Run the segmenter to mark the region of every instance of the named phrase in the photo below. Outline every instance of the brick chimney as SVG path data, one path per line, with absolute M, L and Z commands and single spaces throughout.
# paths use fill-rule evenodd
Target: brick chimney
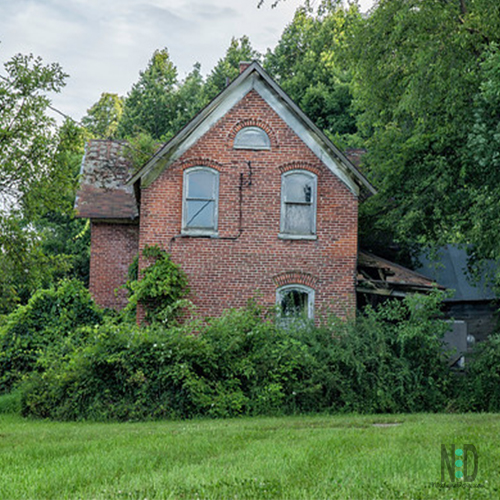
M 241 61 L 239 64 L 239 70 L 240 74 L 244 72 L 252 63 L 247 61 Z

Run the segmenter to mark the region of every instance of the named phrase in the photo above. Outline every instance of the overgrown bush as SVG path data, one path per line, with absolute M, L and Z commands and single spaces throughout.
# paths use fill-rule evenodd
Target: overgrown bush
M 134 259 L 129 271 L 129 279 L 127 286 L 130 295 L 128 304 L 124 314 L 134 318 L 137 306 L 140 303 L 145 309 L 145 319 L 149 322 L 159 322 L 170 325 L 175 322 L 181 312 L 189 303 L 185 298 L 189 294 L 188 280 L 182 269 L 170 259 L 169 254 L 157 246 L 146 246 L 143 251 L 143 257 L 150 261 L 150 265 L 143 269 L 139 280 L 138 277 L 138 258 Z
M 75 330 L 82 325 L 99 324 L 102 319 L 102 313 L 95 305 L 88 291 L 81 282 L 74 280 L 64 280 L 57 285 L 45 290 L 40 290 L 33 295 L 26 305 L 18 307 L 14 312 L 7 316 L 5 321 L 0 328 L 0 392 L 6 392 L 27 373 L 34 369 L 40 356 L 49 350 L 53 349 L 62 339 L 75 334 Z
M 496 333 L 487 340 L 478 344 L 472 357 L 468 362 L 466 375 L 457 381 L 457 401 L 458 409 L 465 411 L 479 411 L 496 412 L 500 411 L 500 334 Z
M 274 321 L 274 313 L 268 314 L 253 303 L 243 310 L 234 310 L 205 324 L 198 322 L 167 329 L 158 324 L 141 328 L 129 324 L 108 322 L 99 327 L 86 327 L 86 343 L 72 343 L 63 356 L 47 354 L 39 361 L 44 369 L 32 374 L 22 387 L 23 414 L 61 419 L 115 419 L 188 418 L 196 416 L 224 417 L 242 415 L 265 415 L 328 411 L 389 412 L 440 410 L 445 407 L 449 381 L 449 374 L 439 339 L 447 325 L 436 319 L 437 296 L 387 304 L 376 311 L 371 309 L 354 324 L 337 320 L 324 322 L 321 326 L 300 322 L 282 329 Z
M 447 323 L 439 319 L 439 306 L 442 299 L 441 294 L 437 293 L 428 296 L 416 295 L 407 297 L 402 301 L 388 301 L 379 309 L 367 308 L 355 323 L 337 323 L 336 359 L 335 367 L 340 385 L 340 396 L 345 411 L 370 412 L 400 412 L 439 411 L 446 407 L 451 387 L 451 375 L 447 363 L 447 356 L 442 347 L 442 339 L 448 327 Z

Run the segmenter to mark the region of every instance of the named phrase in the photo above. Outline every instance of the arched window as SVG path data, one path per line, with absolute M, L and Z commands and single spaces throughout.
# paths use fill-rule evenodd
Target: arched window
M 315 174 L 305 170 L 294 170 L 286 172 L 282 175 L 281 198 L 281 210 L 280 237 L 287 238 L 315 238 L 316 232 L 316 202 L 317 178 Z
M 198 166 L 184 170 L 183 207 L 183 232 L 191 234 L 213 234 L 217 231 L 218 215 L 219 172 L 209 167 Z
M 269 137 L 265 131 L 259 127 L 253 126 L 249 126 L 241 129 L 236 135 L 234 141 L 234 148 L 237 149 L 265 150 L 270 149 L 271 145 Z
M 281 287 L 277 290 L 277 304 L 282 318 L 296 319 L 305 318 L 313 319 L 314 315 L 314 299 L 315 293 L 313 289 L 303 285 L 294 284 Z

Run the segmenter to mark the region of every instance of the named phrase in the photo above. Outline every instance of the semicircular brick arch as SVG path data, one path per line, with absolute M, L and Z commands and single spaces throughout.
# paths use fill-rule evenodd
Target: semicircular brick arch
M 271 150 L 279 147 L 275 132 L 273 130 L 265 121 L 259 119 L 255 119 L 246 119 L 239 122 L 235 125 L 231 131 L 228 136 L 228 142 L 231 147 L 238 132 L 244 128 L 249 127 L 256 127 L 260 128 L 265 132 L 266 132 L 270 140 L 271 146 Z
M 277 287 L 281 287 L 287 285 L 298 284 L 307 286 L 314 289 L 316 288 L 319 280 L 319 278 L 309 273 L 306 273 L 299 270 L 294 270 L 281 273 L 271 278 Z
M 282 174 L 292 170 L 305 170 L 315 174 L 315 175 L 320 176 L 321 172 L 320 167 L 310 163 L 301 161 L 293 161 L 295 162 L 290 162 L 282 165 L 278 167 Z
M 183 171 L 189 168 L 196 166 L 200 166 L 209 167 L 221 172 L 223 168 L 222 164 L 212 159 L 206 158 L 197 157 L 195 158 L 188 158 L 180 163 L 180 166 Z

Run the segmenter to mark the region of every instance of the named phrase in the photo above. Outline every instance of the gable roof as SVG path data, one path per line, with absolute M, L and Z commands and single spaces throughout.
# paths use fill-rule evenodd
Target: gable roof
M 133 187 L 125 183 L 132 173 L 132 165 L 125 155 L 125 149 L 126 143 L 118 141 L 106 140 L 92 140 L 87 143 L 80 173 L 81 179 L 75 202 L 77 217 L 101 220 L 113 220 L 125 222 L 130 222 L 138 219 L 138 207 Z
M 329 169 L 356 195 L 362 194 L 367 195 L 375 194 L 376 190 L 367 179 L 305 114 L 300 109 L 275 81 L 265 72 L 258 62 L 254 61 L 192 120 L 175 136 L 158 151 L 140 170 L 136 172 L 128 182 L 129 186 L 140 180 L 143 187 L 147 187 L 159 176 L 161 172 L 182 155 L 187 150 L 236 104 L 248 94 L 251 90 L 255 90 Z

